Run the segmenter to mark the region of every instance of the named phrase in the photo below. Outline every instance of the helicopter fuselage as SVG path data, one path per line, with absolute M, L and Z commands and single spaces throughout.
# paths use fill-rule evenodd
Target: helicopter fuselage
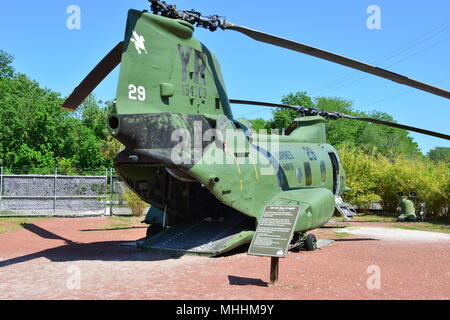
M 150 117 L 142 115 L 124 115 L 119 117 L 121 125 L 115 136 L 128 147 L 116 157 L 115 162 L 118 172 L 124 181 L 144 200 L 167 214 L 169 224 L 204 218 L 210 216 L 224 216 L 231 211 L 259 219 L 266 205 L 296 205 L 301 207 L 301 213 L 295 231 L 302 232 L 315 228 L 327 222 L 333 213 L 335 204 L 334 196 L 343 193 L 345 186 L 345 175 L 336 151 L 331 145 L 317 141 L 305 142 L 306 139 L 321 140 L 321 135 L 316 133 L 325 130 L 324 120 L 319 117 L 306 117 L 290 135 L 264 134 L 257 134 L 237 120 L 226 120 L 221 124 L 216 120 L 214 129 L 203 116 L 192 116 L 168 114 L 154 114 Z M 166 118 L 170 118 L 172 125 L 162 126 L 154 124 Z M 174 123 L 183 124 L 180 136 L 172 133 L 180 129 L 175 127 Z M 194 136 L 202 140 L 196 143 Z
M 124 145 L 125 149 L 115 158 L 115 165 L 120 176 L 141 198 L 168 215 L 165 223 L 169 225 L 210 216 L 222 216 L 232 214 L 242 214 L 259 220 L 266 205 L 295 205 L 300 207 L 300 215 L 295 230 L 301 232 L 315 228 L 327 222 L 334 212 L 335 196 L 341 194 L 345 185 L 345 176 L 335 149 L 326 143 L 325 120 L 320 116 L 302 117 L 295 121 L 297 127 L 284 134 L 270 134 L 253 131 L 248 120 L 233 118 L 218 61 L 210 51 L 193 37 L 194 27 L 187 22 L 163 17 L 130 9 L 126 30 L 116 102 L 108 118 L 110 133 Z

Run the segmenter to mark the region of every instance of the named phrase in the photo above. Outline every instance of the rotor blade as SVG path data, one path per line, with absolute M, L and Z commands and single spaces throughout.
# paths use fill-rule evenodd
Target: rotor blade
M 298 106 L 294 106 L 283 104 L 279 104 L 263 102 L 243 100 L 229 99 L 230 103 L 237 104 L 241 104 L 272 107 L 287 108 L 294 109 L 300 111 L 316 111 L 313 113 L 322 115 L 327 116 L 327 114 L 333 119 L 341 118 L 375 123 L 383 125 L 402 129 L 436 137 L 448 140 L 450 140 L 450 136 L 445 134 L 431 131 L 423 129 L 400 124 L 377 119 L 360 117 L 352 116 L 340 113 L 331 112 L 323 111 L 311 108 L 311 109 L 306 108 Z
M 326 60 L 368 73 L 405 85 L 443 97 L 450 99 L 450 91 L 427 84 L 384 69 L 380 68 L 355 60 L 327 51 L 310 46 L 272 35 L 242 26 L 236 25 L 227 21 L 225 21 L 222 29 L 228 29 L 240 32 L 258 41 L 281 47 Z
M 116 66 L 120 64 L 122 54 L 123 46 L 123 42 L 120 42 L 106 55 L 75 89 L 62 105 L 62 109 L 73 111 L 77 109 L 77 108 L 83 101 L 98 85 L 108 74 L 114 70 Z
M 297 111 L 297 108 L 293 106 L 282 104 L 271 103 L 265 102 L 252 101 L 244 100 L 230 99 L 229 102 L 233 104 L 239 104 L 254 105 L 259 106 L 278 107 L 282 107 L 296 109 Z
M 440 133 L 427 130 L 409 126 L 395 123 L 377 119 L 360 117 L 351 116 L 343 114 L 341 114 L 341 118 L 348 119 L 358 120 L 368 122 L 375 123 L 387 126 L 403 129 L 423 134 L 440 138 L 448 140 L 450 140 L 450 136 L 445 134 Z

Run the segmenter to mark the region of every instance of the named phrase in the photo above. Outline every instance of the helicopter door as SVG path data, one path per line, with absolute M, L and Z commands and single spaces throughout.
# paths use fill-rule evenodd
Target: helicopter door
M 336 156 L 335 153 L 329 153 L 329 156 L 332 164 L 333 172 L 333 194 L 338 194 L 340 181 L 339 178 L 339 164 Z

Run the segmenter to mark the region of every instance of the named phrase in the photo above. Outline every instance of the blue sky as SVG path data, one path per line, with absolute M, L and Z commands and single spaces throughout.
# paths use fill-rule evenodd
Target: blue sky
M 235 23 L 300 42 L 382 67 L 418 80 L 448 89 L 450 88 L 450 2 L 446 0 L 415 1 L 397 0 L 296 1 L 290 0 L 277 2 L 265 0 L 251 1 L 170 0 L 181 9 L 195 9 L 206 15 L 218 14 Z M 423 92 L 322 60 L 257 42 L 233 31 L 210 31 L 198 29 L 195 36 L 211 49 L 220 61 L 228 92 L 230 98 L 278 102 L 284 94 L 297 91 L 305 91 L 312 96 L 337 96 L 353 101 L 356 110 L 378 110 L 389 113 L 400 123 L 449 134 L 450 100 Z M 148 2 L 144 0 L 108 1 L 104 0 L 2 1 L 0 8 L 0 47 L 15 57 L 14 67 L 44 85 L 67 96 L 105 54 L 123 38 L 128 8 L 148 9 Z M 114 99 L 118 77 L 118 68 L 94 91 L 99 99 Z M 271 109 L 244 106 L 233 106 L 234 117 L 271 118 Z M 437 146 L 450 147 L 449 141 L 412 133 L 423 153 Z M 81 8 L 81 30 L 71 30 L 66 27 L 67 9 L 72 4 Z M 366 24 L 369 15 L 366 8 L 375 4 L 381 9 L 381 28 L 370 30 Z

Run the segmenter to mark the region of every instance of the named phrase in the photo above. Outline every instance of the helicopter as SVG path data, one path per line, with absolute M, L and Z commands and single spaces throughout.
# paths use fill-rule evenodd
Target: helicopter
M 122 181 L 151 207 L 145 219 L 148 224 L 147 238 L 139 243 L 140 247 L 215 256 L 251 242 L 266 206 L 299 206 L 299 216 L 294 227 L 292 247 L 314 250 L 317 246 L 317 238 L 307 232 L 327 223 L 335 211 L 336 201 L 347 189 L 345 171 L 335 148 L 327 142 L 325 126 L 327 120 L 348 119 L 377 123 L 450 140 L 448 135 L 396 123 L 297 106 L 246 100 L 229 99 L 218 61 L 210 50 L 193 36 L 196 26 L 211 30 L 233 30 L 259 41 L 333 62 L 449 99 L 449 91 L 373 66 L 330 52 L 231 23 L 217 15 L 205 16 L 193 10 L 180 10 L 164 1 L 150 0 L 152 13 L 130 9 L 128 15 L 124 40 L 115 46 L 86 77 L 62 105 L 63 109 L 74 111 L 105 77 L 120 64 L 120 72 L 116 99 L 108 116 L 107 123 L 109 133 L 126 147 L 114 159 L 115 168 Z M 233 118 L 231 103 L 295 109 L 299 116 L 280 134 L 254 131 L 249 120 Z

